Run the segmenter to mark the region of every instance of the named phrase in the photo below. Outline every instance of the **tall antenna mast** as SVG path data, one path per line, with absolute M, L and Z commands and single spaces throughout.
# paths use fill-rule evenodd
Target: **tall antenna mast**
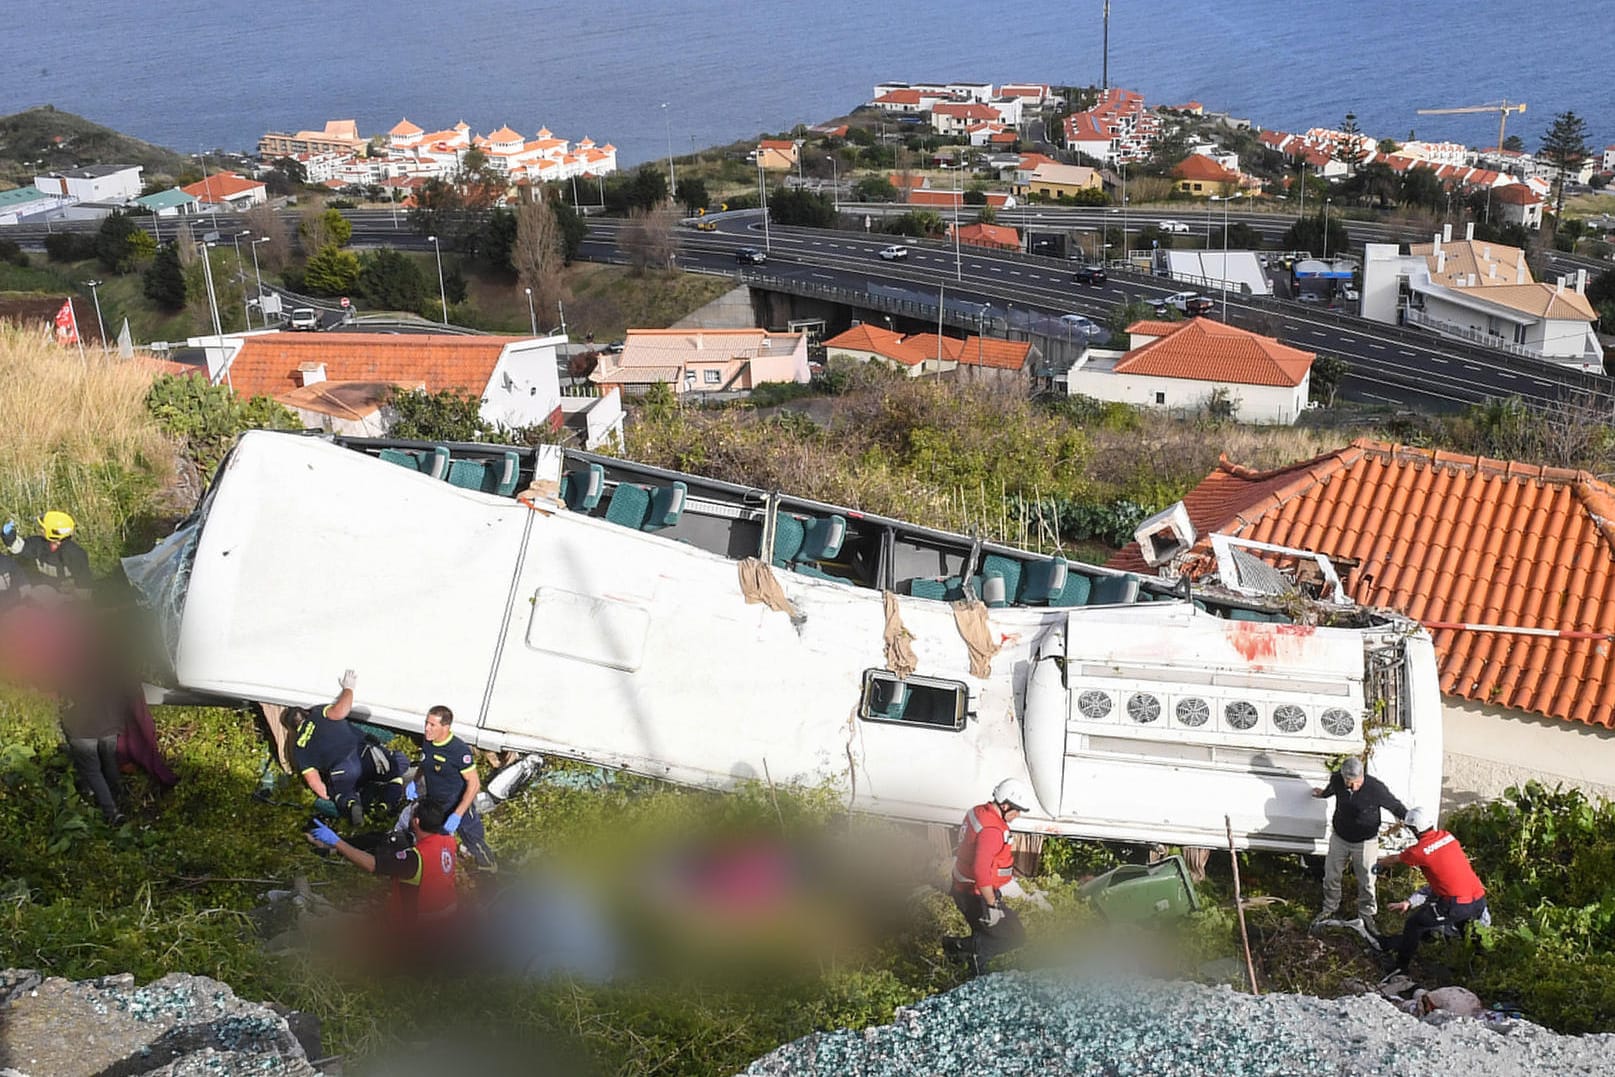
M 1104 0 L 1103 11 L 1103 56 L 1102 89 L 1107 91 L 1109 87 L 1108 70 L 1108 35 L 1110 11 L 1110 0 Z

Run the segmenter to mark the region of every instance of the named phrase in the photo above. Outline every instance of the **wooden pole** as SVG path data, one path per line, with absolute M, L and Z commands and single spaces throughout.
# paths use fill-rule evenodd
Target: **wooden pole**
M 1231 825 L 1231 817 L 1225 814 L 1225 825 L 1227 832 L 1232 868 L 1235 901 L 1251 990 L 1254 995 L 1261 994 L 1256 978 L 1242 901 L 1237 855 Z

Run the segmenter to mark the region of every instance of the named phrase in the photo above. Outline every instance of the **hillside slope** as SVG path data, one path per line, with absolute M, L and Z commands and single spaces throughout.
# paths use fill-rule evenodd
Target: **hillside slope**
M 34 174 L 93 164 L 137 164 L 144 167 L 143 178 L 149 181 L 157 174 L 177 178 L 190 162 L 184 155 L 125 135 L 74 114 L 45 105 L 0 118 L 0 180 L 20 185 L 31 183 Z

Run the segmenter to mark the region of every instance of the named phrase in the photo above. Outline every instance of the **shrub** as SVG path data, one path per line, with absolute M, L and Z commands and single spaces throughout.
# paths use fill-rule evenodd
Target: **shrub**
M 211 475 L 240 434 L 250 429 L 298 430 L 303 426 L 296 415 L 271 398 L 259 396 L 244 401 L 225 385 L 210 385 L 204 378 L 187 375 L 161 375 L 152 384 L 145 398 L 146 409 L 165 432 L 180 442 L 185 453 L 204 475 Z
M 48 260 L 64 263 L 82 261 L 96 256 L 97 251 L 96 236 L 92 234 L 73 232 L 47 234 L 44 245 Z

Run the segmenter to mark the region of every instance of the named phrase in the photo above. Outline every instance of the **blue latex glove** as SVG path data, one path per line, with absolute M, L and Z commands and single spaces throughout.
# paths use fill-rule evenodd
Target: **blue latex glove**
M 0 544 L 8 548 L 12 545 L 16 538 L 18 529 L 15 521 L 11 520 L 7 520 L 3 526 L 0 526 Z
M 322 822 L 314 825 L 308 832 L 316 841 L 328 848 L 334 848 L 340 839 L 336 833 Z
M 461 813 L 455 812 L 449 815 L 446 820 L 444 825 L 444 829 L 446 833 L 451 835 L 456 833 L 462 819 Z
M 405 799 L 412 801 L 418 799 L 418 794 L 416 782 L 412 781 L 405 786 L 404 793 Z

